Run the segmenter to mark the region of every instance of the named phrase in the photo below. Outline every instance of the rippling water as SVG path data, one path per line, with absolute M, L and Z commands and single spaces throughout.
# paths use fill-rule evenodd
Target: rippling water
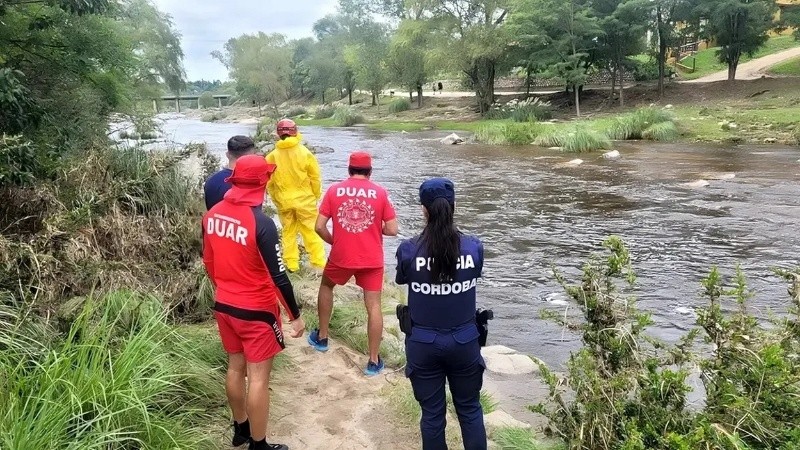
M 485 278 L 479 288 L 479 302 L 494 309 L 496 318 L 491 324 L 490 343 L 507 345 L 539 357 L 549 363 L 561 364 L 577 343 L 578 336 L 538 317 L 545 308 L 564 312 L 567 302 L 550 271 L 553 264 L 569 275 L 576 276 L 583 262 L 610 233 L 624 237 L 631 250 L 638 279 L 640 306 L 654 315 L 654 335 L 673 341 L 694 324 L 693 309 L 703 305 L 699 283 L 714 263 L 729 274 L 741 262 L 756 295 L 751 304 L 760 315 L 787 310 L 786 286 L 770 272 L 773 267 L 791 267 L 800 263 L 800 160 L 799 149 L 770 146 L 715 147 L 685 144 L 627 144 L 616 147 L 623 154 L 620 160 L 605 160 L 597 153 L 578 155 L 586 161 L 578 167 L 555 168 L 575 156 L 537 148 L 508 148 L 477 145 L 443 146 L 435 139 L 443 134 L 406 134 L 307 127 L 302 130 L 310 143 L 334 148 L 336 152 L 318 155 L 326 186 L 347 176 L 347 157 L 353 149 L 369 150 L 374 156 L 374 180 L 388 188 L 397 207 L 403 238 L 418 233 L 423 224 L 417 196 L 418 185 L 428 176 L 445 176 L 455 180 L 457 192 L 457 220 L 463 231 L 476 234 L 486 243 Z M 179 121 L 178 132 L 190 140 L 194 129 L 218 143 L 211 148 L 223 149 L 226 138 L 247 126 L 225 126 Z M 397 239 L 386 239 L 386 263 L 393 268 Z M 709 180 L 708 187 L 692 188 L 684 184 L 700 179 Z

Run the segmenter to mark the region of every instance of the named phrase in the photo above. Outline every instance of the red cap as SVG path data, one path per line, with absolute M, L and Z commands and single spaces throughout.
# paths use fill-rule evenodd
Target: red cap
M 362 151 L 351 153 L 349 161 L 349 167 L 360 169 L 372 169 L 372 159 L 370 154 Z
M 276 165 L 267 163 L 264 157 L 257 155 L 247 155 L 237 159 L 235 167 L 231 176 L 224 180 L 235 186 L 244 187 L 254 187 L 265 186 L 269 181 L 271 174 L 276 170 Z

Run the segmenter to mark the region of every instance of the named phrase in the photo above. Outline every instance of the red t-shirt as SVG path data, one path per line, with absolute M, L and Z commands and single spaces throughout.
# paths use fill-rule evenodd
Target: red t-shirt
M 320 214 L 333 220 L 333 243 L 329 257 L 329 263 L 345 269 L 379 268 L 384 266 L 382 223 L 396 219 L 396 213 L 385 189 L 368 179 L 350 178 L 342 182 L 332 185 L 325 194 L 320 206 Z

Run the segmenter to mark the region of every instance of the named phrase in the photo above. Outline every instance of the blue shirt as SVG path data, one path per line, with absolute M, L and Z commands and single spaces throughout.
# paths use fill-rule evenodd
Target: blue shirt
M 231 188 L 230 184 L 225 182 L 225 179 L 231 176 L 233 172 L 230 168 L 224 168 L 213 175 L 205 182 L 204 191 L 205 202 L 207 210 L 209 210 L 215 205 L 224 199 L 226 192 Z
M 476 284 L 482 273 L 484 254 L 483 244 L 478 238 L 462 234 L 460 256 L 456 276 L 453 281 L 445 283 L 431 283 L 431 274 L 425 248 L 420 247 L 418 237 L 402 242 L 396 251 L 397 265 L 396 283 L 408 285 L 408 302 L 410 315 L 415 326 L 440 329 L 452 329 L 475 320 L 476 306 Z

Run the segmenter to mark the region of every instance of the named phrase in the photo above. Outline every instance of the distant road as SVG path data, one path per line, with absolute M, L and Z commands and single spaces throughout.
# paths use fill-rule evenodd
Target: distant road
M 739 65 L 737 69 L 736 80 L 747 80 L 758 79 L 765 75 L 769 68 L 784 61 L 800 56 L 800 46 L 777 53 L 758 58 Z M 680 81 L 684 83 L 706 83 L 720 81 L 724 81 L 728 79 L 728 72 L 725 70 L 693 80 Z

